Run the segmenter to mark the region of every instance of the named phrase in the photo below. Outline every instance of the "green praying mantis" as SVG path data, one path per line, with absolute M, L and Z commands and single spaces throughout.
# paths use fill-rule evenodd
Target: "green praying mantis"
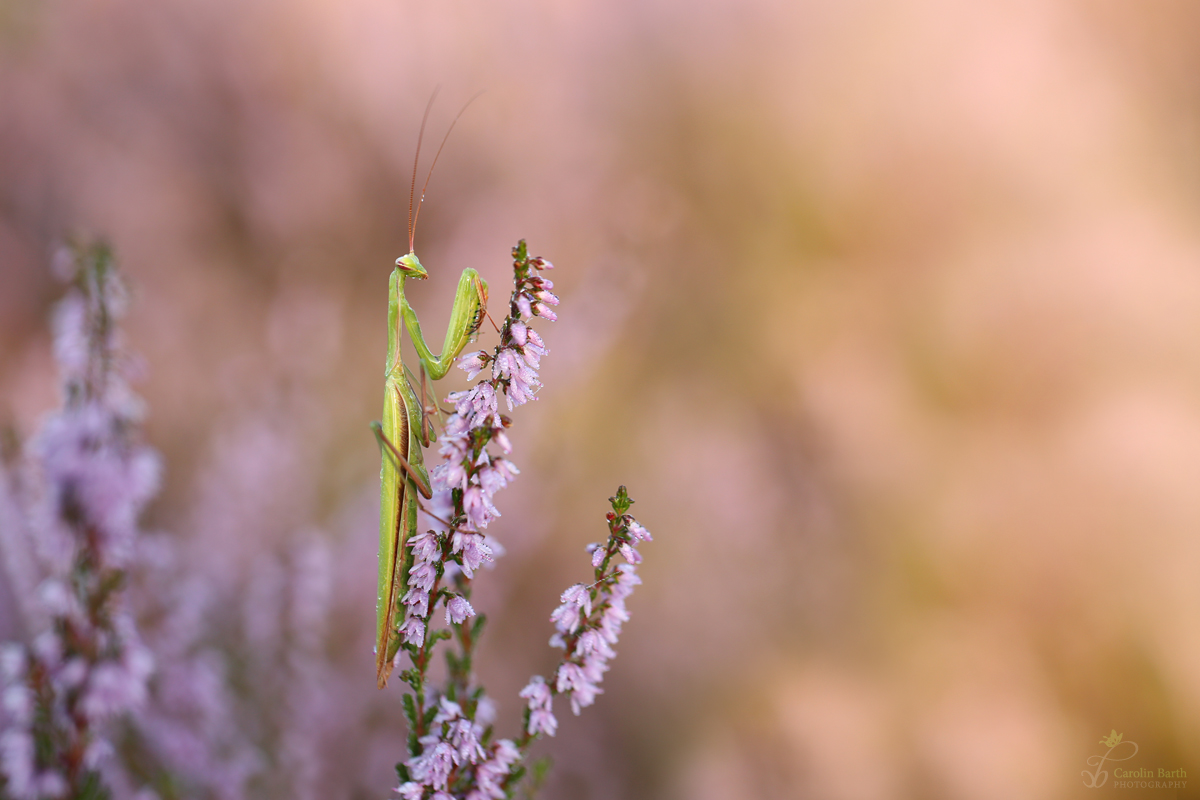
M 431 429 L 425 401 L 425 378 L 440 380 L 468 342 L 475 338 L 486 312 L 488 286 L 475 269 L 464 269 L 459 280 L 442 351 L 434 356 L 424 338 L 415 312 L 404 296 L 405 281 L 429 276 L 412 249 L 416 222 L 429 180 L 428 176 L 413 216 L 413 198 L 421 139 L 436 92 L 426 109 L 418 139 L 409 207 L 409 253 L 397 259 L 389 280 L 388 307 L 388 343 L 386 361 L 384 408 L 381 422 L 372 423 L 382 453 L 379 561 L 378 568 L 376 662 L 378 688 L 385 687 L 402 640 L 397 623 L 397 609 L 406 591 L 405 544 L 416 534 L 418 506 L 417 491 L 426 499 L 432 498 L 430 479 L 423 462 L 423 447 L 429 446 Z M 419 359 L 421 396 L 419 401 L 411 372 L 401 359 L 401 322 L 408 331 Z M 451 124 L 430 168 L 430 177 L 451 130 L 467 106 L 463 107 Z

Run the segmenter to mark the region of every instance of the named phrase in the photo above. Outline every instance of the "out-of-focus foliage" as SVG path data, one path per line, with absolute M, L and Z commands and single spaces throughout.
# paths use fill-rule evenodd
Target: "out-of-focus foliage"
M 612 485 L 628 483 L 656 540 L 620 653 L 593 714 L 561 719 L 546 798 L 1048 798 L 1089 796 L 1079 776 L 1110 728 L 1140 745 L 1139 766 L 1200 771 L 1200 403 L 1200 13 L 1182 0 L 1009 2 L 513 2 L 121 0 L 66 3 L 8 0 L 0 23 L 0 416 L 21 437 L 57 402 L 46 315 L 57 294 L 47 254 L 69 232 L 105 233 L 131 276 L 130 347 L 146 358 L 147 436 L 165 456 L 165 487 L 147 522 L 185 540 L 211 603 L 206 621 L 225 652 L 268 766 L 300 775 L 312 797 L 384 796 L 403 748 L 397 693 L 375 693 L 370 662 L 377 452 L 365 423 L 379 413 L 387 273 L 404 248 L 407 190 L 419 112 L 436 83 L 444 86 L 430 135 L 445 129 L 458 99 L 488 89 L 458 125 L 431 185 L 416 246 L 432 277 L 411 296 L 432 331 L 464 265 L 503 286 L 511 243 L 522 237 L 554 263 L 562 301 L 539 404 L 513 442 L 526 457 L 493 531 L 509 552 L 471 601 L 493 619 L 480 661 L 502 719 L 515 717 L 526 676 L 551 667 L 548 614 L 562 586 L 583 579 L 577 567 Z

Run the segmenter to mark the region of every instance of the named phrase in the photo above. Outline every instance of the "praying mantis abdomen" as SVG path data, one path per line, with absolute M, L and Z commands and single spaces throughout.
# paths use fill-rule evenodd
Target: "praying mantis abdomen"
M 383 458 L 381 470 L 381 499 L 379 565 L 377 592 L 377 626 L 376 659 L 378 686 L 383 688 L 390 674 L 392 660 L 399 645 L 395 622 L 400 591 L 404 586 L 405 547 L 409 533 L 417 528 L 415 487 L 392 459 Z M 409 403 L 414 402 L 402 375 L 388 377 L 385 386 L 384 412 L 381 426 L 384 436 L 397 447 L 400 457 L 419 464 L 422 460 L 420 444 L 412 441 Z

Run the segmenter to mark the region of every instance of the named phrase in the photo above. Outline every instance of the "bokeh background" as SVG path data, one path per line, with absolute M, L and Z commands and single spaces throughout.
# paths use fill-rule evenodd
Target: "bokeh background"
M 185 572 L 210 599 L 193 632 L 230 666 L 240 728 L 261 769 L 247 797 L 386 797 L 403 747 L 398 685 L 376 693 L 371 668 L 378 454 L 366 423 L 380 415 L 387 274 L 405 245 L 409 174 L 422 107 L 439 84 L 428 140 L 438 141 L 461 102 L 486 89 L 456 127 L 430 187 L 416 243 L 432 279 L 409 293 L 437 342 L 460 268 L 476 267 L 504 297 L 517 238 L 556 264 L 560 322 L 541 326 L 550 347 L 540 402 L 517 410 L 512 436 L 521 479 L 497 498 L 503 515 L 490 530 L 509 552 L 478 584 L 475 605 L 492 616 L 479 675 L 499 704 L 501 734 L 515 730 L 518 688 L 554 663 L 548 616 L 561 589 L 588 574 L 584 545 L 602 536 L 605 498 L 625 482 L 653 534 L 628 628 L 599 703 L 538 747 L 557 761 L 544 798 L 1078 799 L 1121 790 L 1084 788 L 1080 774 L 1110 728 L 1140 744 L 1139 767 L 1200 770 L 1200 6 L 1181 0 L 904 0 L 417 2 L 410 0 L 3 0 L 0 4 L 0 416 L 22 438 L 57 401 L 48 319 L 60 290 L 49 264 L 67 234 L 110 238 L 134 288 L 126 335 L 143 362 L 148 440 L 164 454 L 165 483 L 145 525 L 189 554 Z M 1124 790 L 1124 797 L 1200 796 L 1187 791 Z

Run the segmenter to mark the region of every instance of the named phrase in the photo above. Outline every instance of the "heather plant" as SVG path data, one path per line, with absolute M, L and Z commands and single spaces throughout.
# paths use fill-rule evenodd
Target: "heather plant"
M 49 417 L 28 445 L 24 474 L 5 474 L 7 499 L 20 506 L 23 532 L 32 544 L 30 564 L 38 578 L 33 597 L 23 599 L 29 644 L 5 643 L 0 659 L 6 727 L 0 739 L 0 766 L 6 795 L 15 798 L 56 797 L 97 797 L 105 795 L 98 768 L 112 747 L 107 734 L 113 719 L 139 706 L 145 699 L 154 660 L 139 635 L 123 591 L 138 539 L 137 516 L 158 485 L 158 458 L 139 439 L 140 404 L 124 380 L 129 365 L 122 352 L 116 322 L 125 307 L 125 295 L 108 249 L 99 245 L 79 252 L 70 267 L 72 289 L 56 310 L 55 354 L 62 373 L 63 408 Z M 18 531 L 6 530 L 6 551 L 14 552 Z
M 107 246 L 78 248 L 65 263 L 70 286 L 55 315 L 55 355 L 61 371 L 63 403 L 0 469 L 0 553 L 21 616 L 22 640 L 0 648 L 3 726 L 0 736 L 0 798 L 208 798 L 233 800 L 255 793 L 319 796 L 321 719 L 339 694 L 324 644 L 332 552 L 313 532 L 295 538 L 278 565 L 267 555 L 254 561 L 255 584 L 278 599 L 277 609 L 262 592 L 245 602 L 272 618 L 247 623 L 247 638 L 276 627 L 288 640 L 265 683 L 246 671 L 232 677 L 222 652 L 206 643 L 223 602 L 183 539 L 139 530 L 138 515 L 158 488 L 160 459 L 141 439 L 142 404 L 128 384 L 137 362 L 124 350 L 119 326 L 127 296 Z M 511 798 L 523 781 L 530 796 L 544 777 L 547 762 L 526 766 L 531 744 L 557 731 L 553 700 L 563 694 L 576 714 L 595 701 L 627 613 L 625 601 L 637 583 L 638 547 L 650 534 L 628 513 L 633 501 L 622 486 L 610 500 L 606 540 L 588 546 L 592 581 L 568 587 L 550 618 L 561 662 L 550 676 L 534 676 L 520 693 L 526 709 L 507 739 L 499 736 L 493 703 L 476 680 L 475 658 L 486 617 L 472 606 L 472 586 L 481 569 L 504 553 L 486 529 L 500 514 L 494 495 L 519 475 L 508 434 L 513 410 L 538 398 L 540 359 L 549 352 L 533 322 L 556 320 L 550 261 L 529 256 L 523 240 L 513 251 L 514 285 L 494 348 L 461 355 L 456 362 L 476 384 L 445 398 L 452 411 L 422 399 L 418 420 L 442 457 L 429 473 L 430 497 L 419 503 L 421 532 L 407 537 L 396 557 L 403 591 L 394 595 L 394 648 L 386 668 L 399 668 L 408 733 L 396 791 L 404 800 Z M 439 645 L 446 665 L 444 681 L 430 676 Z M 400 455 L 385 436 L 385 460 Z M 247 719 L 275 705 L 274 718 Z M 268 647 L 261 637 L 247 647 Z
M 0 531 L 6 571 L 21 614 L 26 642 L 0 645 L 4 724 L 0 740 L 0 780 L 3 796 L 17 799 L 182 796 L 237 798 L 255 760 L 229 722 L 230 701 L 218 659 L 196 647 L 205 608 L 194 581 L 181 580 L 181 554 L 166 536 L 148 537 L 138 529 L 138 515 L 158 487 L 159 456 L 141 440 L 142 405 L 127 380 L 138 364 L 125 350 L 118 323 L 128 299 L 108 246 L 98 244 L 64 252 L 58 262 L 71 288 L 56 309 L 54 351 L 61 374 L 62 408 L 49 415 L 21 452 L 0 471 Z M 160 624 L 145 632 L 136 623 L 140 612 L 159 617 Z
M 473 677 L 473 660 L 486 619 L 469 602 L 478 567 L 494 559 L 495 546 L 483 532 L 499 514 L 493 496 L 520 473 L 508 457 L 513 449 L 506 433 L 513 421 L 498 409 L 502 396 L 509 411 L 536 399 L 541 358 L 549 352 L 531 322 L 536 318 L 555 321 L 553 283 L 542 274 L 553 265 L 541 257 L 530 257 L 523 239 L 514 249 L 514 286 L 495 348 L 463 355 L 458 363 L 470 379 L 487 374 L 469 390 L 451 393 L 446 400 L 454 406 L 437 441 L 443 460 L 432 471 L 434 493 L 427 518 L 439 524 L 408 540 L 404 566 L 408 590 L 399 600 L 405 612 L 398 629 L 403 641 L 395 661 L 406 656 L 410 666 L 399 675 L 410 689 L 403 701 L 409 727 L 408 758 L 396 767 L 402 783 L 396 790 L 404 800 L 509 798 L 526 773 L 524 762 L 531 742 L 557 730 L 552 701 L 557 694 L 568 694 L 574 714 L 593 703 L 623 624 L 628 618 L 625 600 L 639 581 L 635 567 L 642 560 L 636 546 L 651 536 L 627 511 L 633 503 L 623 485 L 611 499 L 606 542 L 587 546 L 595 576 L 592 583 L 568 587 L 550 618 L 557 629 L 550 642 L 564 653 L 552 681 L 535 675 L 520 695 L 528 702 L 517 738 L 495 738 L 493 704 Z M 429 671 L 438 643 L 450 642 L 445 651 L 447 674 L 445 685 L 431 686 Z M 439 602 L 444 609 L 445 627 L 432 630 Z M 539 782 L 545 766 L 534 769 L 534 786 Z

